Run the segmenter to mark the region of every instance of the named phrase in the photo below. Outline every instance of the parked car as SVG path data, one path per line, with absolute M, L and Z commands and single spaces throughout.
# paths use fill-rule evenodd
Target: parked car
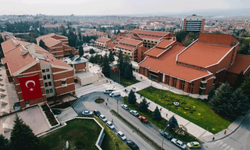
M 109 96 L 111 97 L 120 96 L 120 91 L 114 91 L 110 93 Z
M 121 107 L 126 110 L 128 110 L 129 109 L 127 105 L 125 104 L 121 104 Z
M 82 114 L 86 116 L 92 116 L 93 114 L 93 112 L 89 111 L 83 111 Z
M 107 122 L 107 118 L 103 115 L 102 114 L 98 117 L 104 122 Z
M 114 125 L 111 121 L 107 121 L 106 125 L 112 130 L 116 127 Z
M 188 148 L 186 147 L 188 146 L 181 141 L 174 138 L 170 141 L 180 148 L 184 150 L 184 149 Z
M 143 116 L 139 116 L 138 118 L 141 122 L 148 123 L 148 119 L 147 118 Z
M 138 144 L 136 144 L 132 141 L 131 140 L 127 140 L 127 145 L 133 150 L 139 150 L 139 147 L 136 145 Z
M 188 142 L 187 145 L 187 147 L 191 149 L 192 148 L 200 148 L 201 147 L 200 143 L 196 141 L 191 141 L 193 142 Z
M 139 115 L 139 113 L 135 110 L 130 110 L 130 113 L 135 116 L 138 117 Z
M 94 115 L 96 115 L 98 117 L 102 114 L 97 110 L 96 109 L 93 111 Z
M 61 111 L 59 110 L 52 110 L 52 112 L 56 115 L 62 114 L 61 113 Z
M 172 135 L 165 131 L 161 129 L 159 129 L 159 133 L 164 137 L 169 140 L 173 139 L 172 138 Z
M 107 88 L 109 89 L 105 89 L 104 92 L 106 94 L 108 94 L 116 90 L 115 88 Z
M 123 141 L 126 140 L 126 136 L 120 131 L 118 131 L 117 135 L 119 135 L 117 136 L 123 140 Z

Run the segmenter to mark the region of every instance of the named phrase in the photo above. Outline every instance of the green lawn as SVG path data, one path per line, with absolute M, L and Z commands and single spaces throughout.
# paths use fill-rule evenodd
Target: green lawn
M 231 122 L 219 116 L 212 111 L 209 106 L 205 101 L 192 98 L 188 96 L 181 95 L 175 94 L 169 91 L 160 90 L 153 87 L 150 87 L 145 89 L 138 92 L 138 93 L 164 107 L 188 120 L 205 129 L 213 133 L 217 133 L 222 130 L 229 126 Z M 173 101 L 178 101 L 180 105 L 178 106 L 173 105 Z
M 115 82 L 119 83 L 124 86 L 124 87 L 129 86 L 133 84 L 140 82 L 134 78 L 130 79 L 131 80 L 127 80 L 122 76 L 120 76 L 118 72 L 110 71 L 110 79 L 114 80 Z
M 74 150 L 78 149 L 87 150 L 97 150 L 96 146 L 95 145 L 97 139 L 100 133 L 101 129 L 96 123 L 94 120 L 75 119 L 68 122 L 67 121 L 67 126 L 61 128 L 51 133 L 45 135 L 39 138 L 40 141 L 42 146 L 42 149 L 55 150 L 65 150 L 66 148 L 66 141 L 69 141 L 69 150 Z
M 152 117 L 152 113 L 151 111 L 145 112 L 140 112 L 138 109 L 138 105 L 140 104 L 135 104 L 133 105 L 128 103 L 127 98 L 128 97 L 124 97 L 124 104 L 127 104 L 128 105 L 130 109 L 136 110 L 140 113 L 138 114 L 145 116 L 149 121 L 151 123 L 158 127 L 158 128 L 163 129 L 166 127 L 167 121 L 168 120 L 163 119 L 163 118 L 159 121 L 153 119 Z M 181 136 L 176 134 L 172 131 L 167 130 L 170 134 L 174 135 L 174 137 L 184 142 L 196 141 L 199 139 L 197 139 L 191 135 L 189 134 L 184 135 L 186 136 Z
M 130 149 L 116 134 L 102 122 L 99 118 L 95 116 L 95 117 L 99 122 L 105 129 L 105 136 L 103 141 L 101 147 L 103 150 L 130 150 Z

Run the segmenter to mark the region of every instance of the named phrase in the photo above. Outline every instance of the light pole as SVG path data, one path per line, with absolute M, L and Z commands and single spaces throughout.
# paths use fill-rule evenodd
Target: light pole
M 163 146 L 164 136 L 164 134 L 162 138 L 162 143 L 161 150 L 163 150 Z M 167 124 L 164 130 L 165 133 L 166 128 L 170 125 L 168 124 Z
M 118 104 L 118 99 L 116 99 L 117 101 L 117 112 L 119 115 L 119 110 L 118 107 L 119 109 Z

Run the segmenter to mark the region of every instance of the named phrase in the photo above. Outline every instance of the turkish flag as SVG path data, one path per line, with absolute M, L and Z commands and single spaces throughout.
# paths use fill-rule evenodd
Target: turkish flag
M 21 87 L 24 100 L 25 101 L 31 100 L 34 99 L 41 97 L 42 97 L 41 89 L 40 87 L 39 76 L 37 73 L 37 75 L 21 77 L 18 77 L 19 81 Z

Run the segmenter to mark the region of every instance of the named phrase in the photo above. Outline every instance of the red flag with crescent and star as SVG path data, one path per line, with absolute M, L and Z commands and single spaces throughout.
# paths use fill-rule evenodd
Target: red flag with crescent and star
M 18 77 L 22 92 L 24 101 L 26 101 L 34 99 L 41 97 L 42 97 L 41 89 L 40 87 L 39 76 L 37 73 L 36 75 L 30 76 Z

